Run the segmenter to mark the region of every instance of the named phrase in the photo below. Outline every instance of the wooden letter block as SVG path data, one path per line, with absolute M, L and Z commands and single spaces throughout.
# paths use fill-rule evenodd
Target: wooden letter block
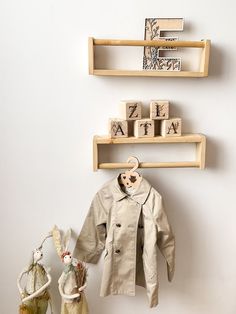
M 154 100 L 150 102 L 150 118 L 154 120 L 161 120 L 168 119 L 169 117 L 169 101 L 161 100 Z
M 111 138 L 117 138 L 124 137 L 128 137 L 128 122 L 126 120 L 120 119 L 110 119 L 109 122 L 109 134 Z
M 181 118 L 172 118 L 170 119 L 161 121 L 161 135 L 165 137 L 177 136 L 181 136 L 182 121 Z
M 142 118 L 141 114 L 142 108 L 142 103 L 138 101 L 128 100 L 126 101 L 121 101 L 120 104 L 121 117 L 126 120 L 137 120 Z
M 136 120 L 135 122 L 134 133 L 135 137 L 154 137 L 155 133 L 154 126 L 154 120 L 150 119 L 143 119 L 139 120 Z
M 160 53 L 162 52 L 160 51 L 175 50 L 177 49 L 174 47 L 159 47 L 145 46 L 144 49 L 143 65 L 143 69 L 149 70 L 166 71 L 181 71 L 181 58 L 177 57 L 167 57 Z M 183 31 L 184 21 L 182 18 L 145 18 L 145 40 L 160 40 L 168 42 L 169 41 L 177 41 L 179 37 L 162 37 L 163 32 L 170 31 Z

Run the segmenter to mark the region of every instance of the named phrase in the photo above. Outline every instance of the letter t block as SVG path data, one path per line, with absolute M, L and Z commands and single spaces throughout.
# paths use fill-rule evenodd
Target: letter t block
M 120 107 L 121 117 L 126 120 L 137 120 L 142 118 L 142 112 L 141 114 L 142 108 L 142 103 L 138 101 L 128 100 L 126 101 L 121 101 L 120 103 Z
M 143 119 L 139 120 L 136 120 L 135 122 L 134 133 L 135 137 L 153 137 L 155 136 L 154 121 L 155 120 L 147 119 Z

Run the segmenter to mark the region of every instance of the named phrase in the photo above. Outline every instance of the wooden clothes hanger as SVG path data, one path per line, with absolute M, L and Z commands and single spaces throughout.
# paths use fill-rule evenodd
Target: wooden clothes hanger
M 137 157 L 131 156 L 130 156 L 127 161 L 128 163 L 132 161 L 135 161 L 135 164 L 133 168 L 129 170 L 125 171 L 125 173 L 121 173 L 119 177 L 119 182 L 120 186 L 123 186 L 127 188 L 137 189 L 140 184 L 141 180 L 142 180 L 142 176 L 137 172 L 135 171 L 138 169 L 139 165 L 139 161 Z

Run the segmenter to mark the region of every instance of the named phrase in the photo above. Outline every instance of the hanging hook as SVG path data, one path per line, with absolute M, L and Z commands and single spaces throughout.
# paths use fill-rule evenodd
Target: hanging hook
M 139 162 L 138 158 L 134 156 L 130 156 L 127 160 L 127 164 L 128 163 L 134 160 L 135 165 L 134 166 L 132 169 L 130 169 L 131 172 L 135 172 L 135 170 L 137 170 L 139 166 Z

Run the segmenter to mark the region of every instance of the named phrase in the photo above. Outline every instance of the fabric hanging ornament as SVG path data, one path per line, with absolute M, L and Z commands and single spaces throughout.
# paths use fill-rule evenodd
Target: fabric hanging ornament
M 87 269 L 86 264 L 75 259 L 72 256 L 68 249 L 71 236 L 71 230 L 69 229 L 64 236 L 61 233 L 57 226 L 54 226 L 52 232 L 54 243 L 57 253 L 64 265 L 64 269 L 58 281 L 58 286 L 60 294 L 62 299 L 61 306 L 61 314 L 89 314 L 88 306 L 84 290 L 86 288 L 87 274 Z
M 50 304 L 52 314 L 52 309 L 48 289 L 51 283 L 51 277 L 48 269 L 40 263 L 39 263 L 43 257 L 42 249 L 44 241 L 53 235 L 49 234 L 44 239 L 41 244 L 37 249 L 33 250 L 32 255 L 31 261 L 28 267 L 21 272 L 17 280 L 17 284 L 18 288 L 21 298 L 22 303 L 19 308 L 19 314 L 46 314 L 47 312 L 48 304 Z M 26 283 L 24 288 L 21 287 L 21 280 L 23 276 L 26 276 Z

